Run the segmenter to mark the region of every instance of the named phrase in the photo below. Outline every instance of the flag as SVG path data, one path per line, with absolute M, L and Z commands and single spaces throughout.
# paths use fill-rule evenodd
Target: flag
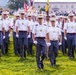
M 45 11 L 48 12 L 49 10 L 49 0 L 47 0 Z
M 24 10 L 27 11 L 28 11 L 29 7 L 30 8 L 26 3 L 25 1 L 24 3 Z

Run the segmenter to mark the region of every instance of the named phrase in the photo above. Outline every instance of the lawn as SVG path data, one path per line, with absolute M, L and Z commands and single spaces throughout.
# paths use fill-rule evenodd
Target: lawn
M 59 54 L 57 58 L 57 65 L 54 67 L 53 68 L 50 64 L 50 61 L 46 59 L 45 58 L 44 65 L 45 63 L 44 67 L 45 66 L 43 70 L 38 70 L 36 64 L 35 49 L 35 47 L 33 47 L 34 55 L 32 56 L 27 56 L 27 58 L 22 61 L 20 61 L 20 57 L 14 55 L 13 45 L 13 41 L 11 37 L 10 39 L 9 52 L 9 54 L 1 57 L 0 60 L 0 75 L 76 75 L 76 59 L 69 59 L 67 55 L 63 56 L 60 50 L 59 53 Z

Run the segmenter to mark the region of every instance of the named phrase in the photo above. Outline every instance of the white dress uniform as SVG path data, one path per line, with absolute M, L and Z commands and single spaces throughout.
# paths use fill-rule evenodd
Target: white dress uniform
M 19 34 L 18 32 L 19 36 L 19 43 L 20 53 L 20 57 L 23 58 L 23 56 L 26 57 L 26 52 L 28 44 L 28 36 L 27 38 L 28 34 L 28 26 L 29 28 L 28 21 L 25 19 L 19 19 L 18 21 L 17 19 L 15 26 L 16 24 L 16 29 L 18 27 Z M 23 48 L 24 45 L 24 50 Z
M 76 23 L 75 22 L 71 22 L 69 21 L 65 27 L 64 29 L 66 30 L 67 34 L 67 38 L 68 48 L 68 52 L 69 58 L 73 57 L 74 59 L 74 53 L 76 42 L 76 38 L 75 40 L 76 34 Z
M 58 54 L 59 45 L 58 41 L 59 43 L 59 36 L 61 36 L 61 29 L 55 25 L 56 26 L 52 26 L 48 27 L 48 32 L 50 43 L 51 45 L 49 49 L 50 57 L 50 61 L 52 66 L 54 66 L 56 63 L 56 58 Z M 52 18 L 51 21 L 56 21 L 56 20 Z M 56 24 L 56 23 L 55 22 L 55 24 Z
M 43 65 L 43 61 L 46 55 L 46 41 L 45 40 L 47 32 L 47 25 L 45 24 L 40 25 L 39 23 L 35 25 L 32 32 L 36 37 L 37 44 L 36 45 L 36 59 L 38 68 L 40 69 L 44 67 Z M 42 55 L 42 57 L 40 56 Z M 41 60 L 40 58 L 41 57 Z
M 0 19 L 0 58 L 1 56 L 1 51 L 3 54 L 2 47 L 2 43 L 3 39 L 2 36 L 3 38 L 2 32 L 3 24 L 2 26 L 2 21 Z
M 28 35 L 28 53 L 32 55 L 33 54 L 32 51 L 33 44 L 32 33 L 33 28 L 35 24 L 32 20 L 30 22 L 28 19 L 28 24 L 30 27 L 30 35 Z

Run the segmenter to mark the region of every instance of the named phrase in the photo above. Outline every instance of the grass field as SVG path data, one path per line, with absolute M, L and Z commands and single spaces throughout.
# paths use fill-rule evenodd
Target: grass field
M 62 55 L 61 51 L 59 51 L 59 54 L 57 58 L 57 65 L 54 67 L 53 68 L 50 64 L 50 61 L 46 59 L 45 58 L 44 65 L 45 63 L 44 67 L 45 66 L 43 70 L 38 70 L 36 65 L 35 54 L 34 55 L 35 56 L 27 56 L 27 58 L 22 61 L 20 61 L 20 57 L 14 55 L 13 45 L 13 41 L 11 37 L 10 39 L 9 52 L 10 53 L 6 56 L 2 56 L 0 59 L 0 75 L 76 75 L 76 59 L 69 59 L 67 55 L 65 56 Z M 34 53 L 35 53 L 35 47 L 33 47 Z

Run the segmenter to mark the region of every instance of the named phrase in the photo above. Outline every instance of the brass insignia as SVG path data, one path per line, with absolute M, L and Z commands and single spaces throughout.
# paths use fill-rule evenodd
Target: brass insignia
M 42 30 L 39 31 L 42 32 Z
M 21 24 L 24 25 L 24 23 Z

